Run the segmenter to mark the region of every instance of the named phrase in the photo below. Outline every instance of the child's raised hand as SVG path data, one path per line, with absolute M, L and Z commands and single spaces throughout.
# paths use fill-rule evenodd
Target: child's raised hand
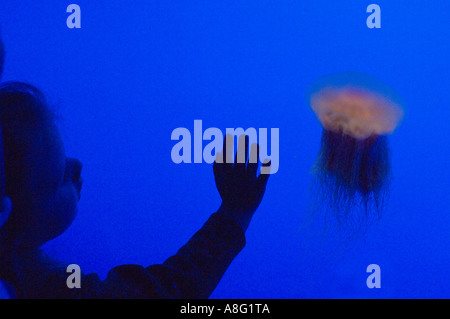
M 239 140 L 238 151 L 235 157 L 234 164 L 229 161 L 230 156 L 227 156 L 227 139 L 233 139 L 233 136 L 227 134 L 224 140 L 223 153 L 217 153 L 216 160 L 213 167 L 216 185 L 222 199 L 222 203 L 218 212 L 226 214 L 233 218 L 241 227 L 244 232 L 246 231 L 253 215 L 260 204 L 264 195 L 269 174 L 261 174 L 257 177 L 257 172 L 259 160 L 259 145 L 253 144 L 250 151 L 251 157 L 251 161 L 249 161 L 249 138 L 245 135 L 240 135 Z M 245 148 L 245 158 L 238 161 L 238 155 L 243 148 Z M 270 162 L 262 164 L 269 167 Z M 223 159 L 223 161 L 217 159 Z

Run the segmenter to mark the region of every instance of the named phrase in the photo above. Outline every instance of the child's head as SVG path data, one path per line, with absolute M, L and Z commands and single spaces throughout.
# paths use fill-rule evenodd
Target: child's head
M 70 225 L 75 217 L 81 188 L 81 162 L 66 157 L 61 137 L 54 121 L 55 117 L 48 107 L 45 98 L 35 87 L 22 83 L 0 83 L 0 118 L 4 148 L 5 166 L 5 193 L 12 201 L 12 212 L 7 222 L 0 230 L 0 245 L 12 245 L 24 248 L 35 248 L 63 233 Z

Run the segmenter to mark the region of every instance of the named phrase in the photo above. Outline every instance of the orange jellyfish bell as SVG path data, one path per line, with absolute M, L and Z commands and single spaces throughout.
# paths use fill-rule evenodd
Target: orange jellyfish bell
M 382 135 L 391 134 L 394 130 L 402 117 L 403 113 L 399 106 L 382 95 L 358 87 L 348 86 L 340 88 L 327 87 L 316 93 L 311 98 L 311 106 L 324 128 L 337 132 L 341 132 L 359 139 L 365 139 L 372 135 Z
M 309 89 L 308 94 L 309 104 L 316 115 L 323 128 L 321 145 L 319 155 L 314 168 L 314 172 L 318 182 L 321 201 L 334 211 L 340 220 L 348 218 L 353 209 L 361 206 L 367 215 L 369 211 L 374 211 L 380 216 L 386 194 L 391 170 L 387 140 L 387 135 L 392 134 L 403 117 L 402 103 L 397 93 L 383 82 L 362 73 L 352 72 L 344 72 L 326 76 L 314 82 Z
M 384 135 L 391 134 L 395 129 L 403 116 L 400 99 L 396 93 L 387 85 L 376 79 L 362 73 L 352 72 L 343 72 L 323 77 L 315 82 L 310 88 L 310 105 L 324 128 L 336 132 L 341 132 L 358 139 L 364 139 L 372 135 Z

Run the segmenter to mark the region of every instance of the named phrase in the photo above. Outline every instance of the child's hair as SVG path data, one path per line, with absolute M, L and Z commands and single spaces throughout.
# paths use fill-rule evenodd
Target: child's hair
M 54 115 L 50 110 L 43 95 L 38 89 L 31 85 L 25 83 L 15 82 L 5 82 L 0 84 L 0 120 L 2 133 L 4 152 L 5 180 L 5 193 L 12 199 L 13 205 L 13 209 L 10 217 L 8 221 L 0 231 L 0 247 L 9 233 L 13 232 L 16 227 L 18 222 L 16 214 L 23 201 L 21 192 L 25 186 L 29 181 L 30 174 L 33 167 L 30 167 L 31 159 L 31 150 L 40 146 L 39 143 L 45 143 L 43 137 L 46 132 L 54 121 Z
M 24 207 L 23 188 L 29 182 L 31 170 L 39 168 L 32 165 L 32 150 L 44 146 L 45 140 L 44 135 L 46 130 L 50 129 L 55 120 L 54 113 L 50 110 L 42 93 L 34 86 L 19 82 L 5 82 L 0 84 L 0 120 L 2 133 L 4 152 L 5 180 L 5 194 L 12 199 L 13 207 L 10 217 L 4 226 L 0 230 L 0 278 L 6 280 L 15 287 L 22 287 L 30 278 L 30 269 L 40 268 L 45 259 L 41 253 L 36 253 L 30 256 L 19 251 L 15 251 L 14 242 L 22 220 L 21 211 Z

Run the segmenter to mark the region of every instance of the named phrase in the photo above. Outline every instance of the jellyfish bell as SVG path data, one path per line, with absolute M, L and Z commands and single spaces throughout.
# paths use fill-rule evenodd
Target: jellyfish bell
M 332 210 L 341 222 L 354 218 L 357 211 L 363 211 L 366 217 L 373 211 L 379 218 L 384 204 L 384 200 L 388 188 L 390 173 L 390 163 L 387 136 L 393 133 L 403 116 L 400 97 L 390 87 L 378 80 L 362 73 L 350 72 L 345 72 L 323 77 L 312 84 L 308 92 L 309 104 L 316 115 L 323 128 L 319 155 L 313 169 L 319 185 L 318 191 L 321 203 Z
M 315 93 L 311 97 L 311 106 L 324 128 L 336 132 L 340 132 L 359 140 L 365 139 L 373 135 L 383 135 L 390 134 L 394 131 L 403 114 L 400 106 L 385 97 L 381 95 L 356 86 L 346 86 L 344 87 L 326 87 Z

